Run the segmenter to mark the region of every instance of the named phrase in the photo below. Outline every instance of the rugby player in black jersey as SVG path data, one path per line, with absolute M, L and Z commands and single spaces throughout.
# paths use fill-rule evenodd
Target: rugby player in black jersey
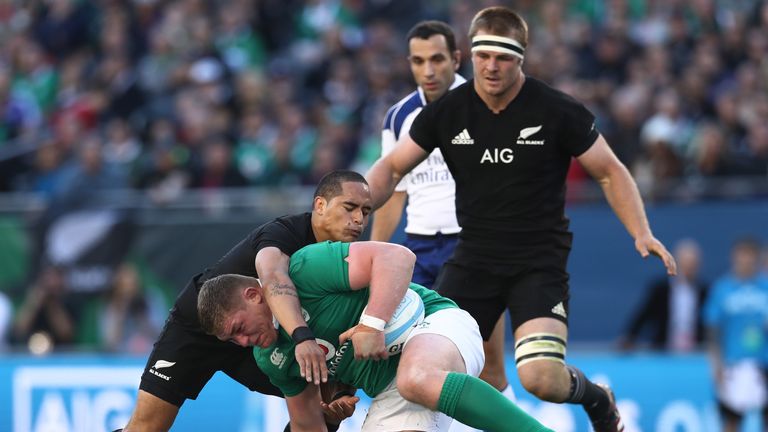
M 366 176 L 372 189 L 374 208 L 383 205 L 400 179 L 438 147 L 442 152 L 456 183 L 456 209 L 461 231 L 457 247 L 440 274 L 433 288 L 455 301 L 478 321 L 485 341 L 505 308 L 510 309 L 515 340 L 516 367 L 523 387 L 545 402 L 583 404 L 596 432 L 624 430 L 611 388 L 590 382 L 579 369 L 565 364 L 569 291 L 566 267 L 572 236 L 564 211 L 566 173 L 574 156 L 600 184 L 611 207 L 634 239 L 636 250 L 644 257 L 652 254 L 661 258 L 669 274 L 677 272 L 673 257 L 651 231 L 637 186 L 625 166 L 618 160 L 595 126 L 593 114 L 571 97 L 521 72 L 529 33 L 526 22 L 515 11 L 502 7 L 489 7 L 477 13 L 470 27 L 474 78 L 425 107 L 413 123 L 409 133 L 391 153 L 377 161 Z
M 326 381 L 325 355 L 315 342 L 300 311 L 294 285 L 288 276 L 289 256 L 306 245 L 328 240 L 349 242 L 357 240 L 366 226 L 371 209 L 370 191 L 364 178 L 356 172 L 339 170 L 328 174 L 320 181 L 314 196 L 312 212 L 277 218 L 257 228 L 236 245 L 213 266 L 193 277 L 177 299 L 163 330 L 150 355 L 141 379 L 136 407 L 124 431 L 166 431 L 171 427 L 185 399 L 195 399 L 215 371 L 221 371 L 253 391 L 268 395 L 283 396 L 256 365 L 251 348 L 221 341 L 201 330 L 197 313 L 197 297 L 203 282 L 219 275 L 231 273 L 260 278 L 271 307 L 284 329 L 298 341 L 297 352 L 304 350 L 301 366 L 307 380 L 319 384 Z M 357 398 L 350 394 L 339 398 L 329 406 L 324 404 L 329 430 L 336 430 L 340 421 L 352 414 Z M 326 402 L 333 398 L 334 389 L 326 389 Z

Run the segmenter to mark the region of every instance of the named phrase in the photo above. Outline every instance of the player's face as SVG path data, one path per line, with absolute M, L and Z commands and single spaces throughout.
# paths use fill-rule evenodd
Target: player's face
M 245 307 L 234 312 L 225 320 L 223 329 L 221 334 L 217 335 L 218 339 L 229 341 L 243 347 L 248 347 L 257 346 L 265 348 L 273 344 L 277 338 L 277 331 L 274 325 L 271 312 L 265 303 L 263 297 L 257 295 L 257 297 L 246 295 L 246 303 Z
M 733 271 L 738 277 L 745 278 L 750 278 L 758 271 L 759 257 L 759 251 L 751 246 L 744 246 L 740 245 L 740 246 L 735 247 L 732 253 Z
M 521 59 L 513 55 L 509 54 L 482 50 L 472 52 L 472 60 L 474 72 L 474 78 L 479 91 L 491 97 L 502 97 L 511 92 L 514 86 L 520 78 L 521 72 Z M 481 30 L 476 35 L 487 35 L 488 33 Z
M 459 52 L 450 53 L 445 36 L 437 34 L 432 36 L 427 39 L 413 38 L 409 40 L 409 60 L 412 73 L 416 82 L 423 90 L 428 102 L 434 101 L 448 91 L 455 78 L 455 73 L 459 66 Z
M 325 239 L 317 238 L 318 241 L 327 240 L 349 242 L 356 241 L 362 233 L 366 226 L 372 209 L 372 201 L 369 187 L 365 183 L 353 182 L 343 182 L 342 187 L 342 193 L 328 201 L 318 197 L 320 202 L 315 204 L 322 229 L 329 238 Z

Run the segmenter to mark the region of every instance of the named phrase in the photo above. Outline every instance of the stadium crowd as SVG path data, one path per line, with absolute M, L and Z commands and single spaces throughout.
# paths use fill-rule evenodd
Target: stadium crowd
M 465 57 L 461 73 L 470 77 L 466 31 L 473 12 L 493 2 L 484 1 L 392 0 L 223 1 L 185 0 L 97 0 L 10 1 L 0 5 L 0 191 L 32 191 L 52 199 L 82 186 L 82 179 L 101 188 L 147 188 L 158 201 L 171 199 L 187 188 L 312 184 L 332 168 L 349 167 L 363 171 L 379 156 L 379 133 L 385 110 L 413 87 L 402 42 L 406 30 L 419 19 L 436 18 L 449 22 L 456 30 Z M 665 179 L 697 180 L 730 176 L 767 176 L 768 167 L 768 2 L 748 0 L 725 1 L 591 0 L 534 2 L 516 1 L 513 6 L 534 26 L 523 69 L 576 97 L 598 116 L 598 127 L 642 186 L 662 185 Z M 576 165 L 570 174 L 572 183 L 587 178 Z

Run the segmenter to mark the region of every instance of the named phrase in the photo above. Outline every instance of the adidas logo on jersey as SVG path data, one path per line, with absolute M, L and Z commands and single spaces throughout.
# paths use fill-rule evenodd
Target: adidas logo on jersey
M 558 304 L 551 309 L 551 312 L 557 315 L 559 315 L 563 317 L 563 318 L 567 318 L 567 314 L 565 310 L 562 302 L 559 302 Z
M 470 136 L 466 128 L 450 141 L 452 144 L 463 145 L 467 145 L 474 144 L 474 141 Z

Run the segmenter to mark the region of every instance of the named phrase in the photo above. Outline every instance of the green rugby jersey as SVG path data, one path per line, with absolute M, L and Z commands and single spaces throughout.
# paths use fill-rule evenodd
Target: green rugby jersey
M 371 397 L 376 397 L 395 377 L 400 355 L 396 355 L 382 361 L 368 360 L 364 361 L 354 360 L 354 349 L 349 341 L 342 347 L 338 342 L 339 335 L 357 324 L 360 316 L 368 301 L 368 289 L 353 291 L 349 288 L 348 265 L 345 259 L 349 253 L 349 243 L 333 242 L 328 241 L 307 246 L 292 254 L 290 262 L 290 276 L 297 289 L 305 319 L 320 345 L 325 351 L 330 378 L 362 389 Z M 277 341 L 268 348 L 254 347 L 254 356 L 259 367 L 286 396 L 294 396 L 302 392 L 308 383 L 300 375 L 300 370 L 294 355 L 295 344 L 287 333 L 280 328 Z M 426 316 L 443 309 L 458 307 L 455 303 L 431 290 L 411 282 L 410 288 L 419 294 L 424 303 Z

